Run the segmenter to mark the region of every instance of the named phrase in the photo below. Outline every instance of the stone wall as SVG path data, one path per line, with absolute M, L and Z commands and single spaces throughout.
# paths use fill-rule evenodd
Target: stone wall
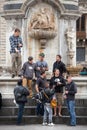
M 0 66 L 5 66 L 6 64 L 6 23 L 5 19 L 1 17 L 1 14 L 0 16 Z M 0 14 L 3 10 L 3 6 L 4 0 L 0 0 Z

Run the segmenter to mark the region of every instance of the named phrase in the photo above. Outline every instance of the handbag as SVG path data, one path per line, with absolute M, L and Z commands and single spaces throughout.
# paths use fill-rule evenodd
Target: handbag
M 51 107 L 53 108 L 57 106 L 57 102 L 56 99 L 52 99 L 50 103 Z M 44 93 L 45 96 L 48 100 L 49 98 L 45 92 Z
M 57 107 L 57 103 L 56 99 L 52 99 L 50 103 L 51 107 L 53 108 Z

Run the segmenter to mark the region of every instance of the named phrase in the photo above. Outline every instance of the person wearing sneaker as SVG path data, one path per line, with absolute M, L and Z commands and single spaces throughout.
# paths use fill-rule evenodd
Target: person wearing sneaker
M 43 98 L 44 110 L 43 123 L 42 125 L 45 126 L 43 125 L 53 126 L 54 125 L 52 121 L 52 108 L 50 104 L 51 101 L 54 94 L 54 89 L 50 89 L 49 86 L 48 82 L 46 82 L 45 89 L 43 91 Z M 48 117 L 48 122 L 47 120 Z

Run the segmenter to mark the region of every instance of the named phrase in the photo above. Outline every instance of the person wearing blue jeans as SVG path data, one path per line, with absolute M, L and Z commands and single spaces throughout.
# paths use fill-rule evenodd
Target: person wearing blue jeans
M 17 121 L 17 125 L 21 125 L 22 121 L 23 114 L 24 110 L 25 103 L 27 102 L 27 96 L 29 96 L 29 92 L 27 88 L 22 86 L 22 79 L 19 79 L 15 88 L 14 89 L 14 94 L 15 100 L 18 105 L 18 114 Z
M 71 76 L 67 76 L 67 85 L 65 87 L 65 97 L 68 110 L 68 111 L 70 115 L 70 126 L 76 126 L 76 119 L 75 106 L 75 94 L 77 93 L 77 89 L 76 85 L 72 80 Z
M 75 101 L 71 100 L 67 100 L 67 105 L 68 111 L 70 115 L 70 125 L 72 126 L 76 126 L 76 120 L 75 107 Z
M 17 124 L 20 124 L 22 122 L 22 118 L 24 110 L 25 103 L 19 103 L 18 106 L 19 106 L 18 113 Z

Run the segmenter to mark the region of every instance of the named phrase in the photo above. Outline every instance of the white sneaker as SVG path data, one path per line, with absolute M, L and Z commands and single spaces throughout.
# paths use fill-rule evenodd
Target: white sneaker
M 41 125 L 46 126 L 47 124 L 47 122 L 43 122 L 43 124 Z
M 49 123 L 48 126 L 54 126 L 54 123 Z

